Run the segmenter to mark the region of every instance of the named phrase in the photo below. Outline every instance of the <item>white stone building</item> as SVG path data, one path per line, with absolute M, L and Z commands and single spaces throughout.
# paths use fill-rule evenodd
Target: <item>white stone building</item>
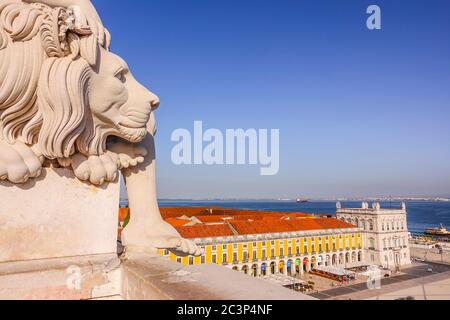
M 411 263 L 409 246 L 408 241 L 407 216 L 406 203 L 402 203 L 399 209 L 387 208 L 383 210 L 377 202 L 373 203 L 370 209 L 368 202 L 363 202 L 361 208 L 342 208 L 341 203 L 337 202 L 337 218 L 359 227 L 363 233 L 364 245 L 364 253 L 365 262 L 370 265 L 382 265 L 390 269 L 397 269 L 403 266 Z

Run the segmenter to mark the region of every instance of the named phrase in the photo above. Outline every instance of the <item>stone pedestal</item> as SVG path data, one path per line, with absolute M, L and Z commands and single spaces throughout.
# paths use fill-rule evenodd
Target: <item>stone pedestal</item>
M 120 190 L 119 183 L 111 183 L 102 187 L 96 187 L 83 183 L 76 179 L 71 171 L 66 169 L 46 169 L 39 179 L 30 181 L 22 185 L 16 185 L 0 182 L 0 263 L 44 259 L 48 259 L 105 254 L 114 254 L 117 250 L 117 235 L 119 196 Z
M 119 183 L 112 183 L 99 188 L 83 183 L 76 179 L 70 170 L 62 169 L 46 169 L 40 178 L 21 185 L 14 185 L 4 182 L 0 182 L 0 299 L 93 299 L 120 296 L 120 281 L 121 275 L 120 262 L 117 256 L 117 235 L 119 196 L 120 190 Z

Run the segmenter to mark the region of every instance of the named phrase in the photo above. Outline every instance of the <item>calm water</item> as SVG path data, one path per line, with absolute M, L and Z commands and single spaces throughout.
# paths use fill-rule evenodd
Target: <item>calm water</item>
M 261 210 L 285 212 L 292 212 L 323 213 L 334 214 L 336 210 L 336 202 L 321 201 L 299 204 L 293 201 L 164 201 L 159 201 L 160 207 L 180 207 L 203 206 L 217 206 L 225 208 Z M 445 227 L 450 227 L 450 202 L 431 202 L 407 202 L 408 218 L 408 227 L 410 232 L 415 233 L 423 233 L 424 229 L 428 227 L 435 227 L 442 223 Z M 350 207 L 357 208 L 361 206 L 361 202 L 342 202 L 343 208 Z M 382 203 L 382 208 L 400 208 L 400 203 L 393 202 L 391 203 Z

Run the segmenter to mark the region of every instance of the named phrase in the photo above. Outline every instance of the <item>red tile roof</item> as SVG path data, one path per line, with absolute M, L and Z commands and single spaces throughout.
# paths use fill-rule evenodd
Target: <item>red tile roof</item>
M 268 220 L 250 222 L 244 221 L 234 221 L 230 222 L 233 227 L 238 233 L 243 235 L 254 234 L 262 234 L 283 232 L 306 231 L 312 230 L 331 229 L 354 228 L 354 226 L 336 219 L 320 218 L 313 218 L 309 219 L 296 219 L 288 220 L 266 219 Z
M 317 215 L 312 215 L 304 213 L 294 213 L 272 212 L 249 210 L 236 210 L 216 208 L 205 208 L 169 208 L 165 213 L 171 217 L 166 217 L 166 221 L 175 227 L 181 235 L 186 238 L 204 238 L 211 237 L 232 236 L 236 234 L 242 235 L 302 231 L 330 229 L 340 229 L 355 228 L 355 226 L 334 218 Z M 176 216 L 187 216 L 191 218 L 190 220 L 177 218 Z M 197 224 L 186 226 L 187 223 L 196 222 L 197 220 Z M 217 214 L 223 211 L 223 215 Z
M 127 217 L 129 213 L 129 209 L 127 208 L 119 208 L 119 221 L 123 222 Z
M 183 238 L 206 238 L 211 237 L 232 236 L 233 232 L 227 224 L 216 224 L 214 225 L 199 225 L 187 226 L 175 227 L 180 234 Z
M 168 219 L 164 220 L 170 224 L 175 227 L 182 226 L 183 226 L 191 222 L 191 220 L 182 219 L 174 218 L 166 218 Z
M 228 209 L 217 207 L 176 207 L 174 208 L 160 208 L 160 211 L 163 218 L 166 219 L 170 217 L 178 217 L 183 216 L 192 217 L 194 216 L 198 218 L 203 216 L 231 216 L 235 217 L 244 216 L 261 216 L 262 212 L 265 216 L 272 215 L 279 217 L 283 215 L 298 216 L 296 217 L 305 216 L 311 216 L 307 213 L 295 212 L 297 213 L 281 212 L 266 211 L 256 210 L 246 210 Z

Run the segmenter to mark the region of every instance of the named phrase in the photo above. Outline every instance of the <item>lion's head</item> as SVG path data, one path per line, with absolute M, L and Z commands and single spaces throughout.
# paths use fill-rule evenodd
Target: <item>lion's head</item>
M 124 61 L 119 57 L 109 51 L 109 37 L 103 47 L 89 29 L 76 29 L 73 23 L 73 13 L 67 8 L 53 8 L 40 4 L 27 4 L 14 0 L 0 0 L 0 138 L 12 143 L 18 140 L 38 148 L 47 159 L 62 159 L 67 158 L 78 152 L 85 155 L 100 155 L 106 152 L 106 141 L 109 136 L 116 136 L 131 142 L 139 142 L 145 137 L 152 110 L 159 105 L 158 98 L 134 79 Z

